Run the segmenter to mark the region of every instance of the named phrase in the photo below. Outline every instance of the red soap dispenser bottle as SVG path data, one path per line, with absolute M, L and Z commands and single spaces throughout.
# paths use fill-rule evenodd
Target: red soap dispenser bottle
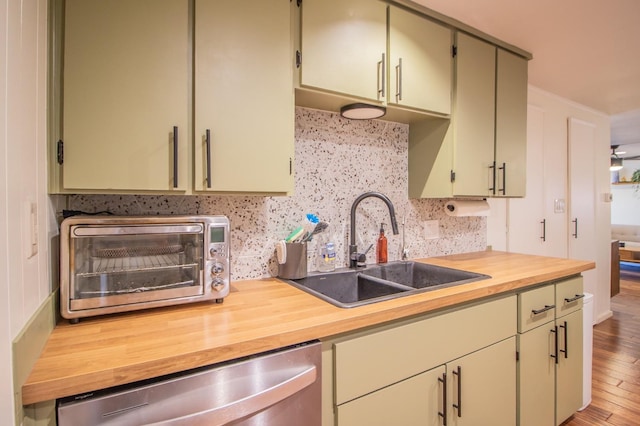
M 387 244 L 387 239 L 384 233 L 383 223 L 381 223 L 380 234 L 377 243 L 377 263 L 387 263 L 388 259 Z

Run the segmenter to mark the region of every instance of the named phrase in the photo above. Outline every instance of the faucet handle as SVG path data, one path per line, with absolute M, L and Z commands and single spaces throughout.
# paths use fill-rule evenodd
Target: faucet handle
M 356 262 L 356 267 L 359 266 L 366 266 L 366 254 L 370 251 L 373 246 L 373 244 L 371 244 L 364 253 L 360 253 L 356 252 L 352 253 L 351 254 L 350 258 L 352 262 Z

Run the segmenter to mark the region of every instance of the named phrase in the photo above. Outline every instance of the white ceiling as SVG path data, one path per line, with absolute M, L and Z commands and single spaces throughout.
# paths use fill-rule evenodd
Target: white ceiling
M 612 116 L 612 145 L 637 144 L 640 156 L 640 24 L 640 0 L 414 0 L 414 2 L 453 18 L 506 42 L 532 53 L 533 57 L 529 64 L 529 83 L 535 86 Z

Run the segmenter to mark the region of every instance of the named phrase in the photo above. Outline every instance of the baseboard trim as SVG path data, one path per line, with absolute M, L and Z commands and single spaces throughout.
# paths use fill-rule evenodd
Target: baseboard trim
M 596 324 L 598 324 L 612 317 L 613 315 L 613 311 L 609 310 L 608 311 L 601 314 L 596 318 Z

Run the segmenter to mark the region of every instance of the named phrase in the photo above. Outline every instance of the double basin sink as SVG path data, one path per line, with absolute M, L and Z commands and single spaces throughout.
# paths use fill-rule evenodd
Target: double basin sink
M 399 261 L 380 265 L 373 265 L 357 270 L 344 268 L 332 272 L 322 273 L 314 273 L 302 279 L 283 281 L 339 307 L 346 308 L 354 307 L 417 293 L 458 285 L 480 280 L 491 278 L 487 275 L 410 261 Z

